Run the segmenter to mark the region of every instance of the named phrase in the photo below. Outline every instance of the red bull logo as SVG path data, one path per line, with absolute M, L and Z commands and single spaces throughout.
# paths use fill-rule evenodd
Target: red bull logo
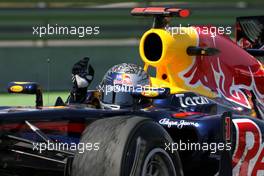
M 217 56 L 197 56 L 193 58 L 193 64 L 188 68 L 184 71 L 180 73 L 180 76 L 184 81 L 187 86 L 191 88 L 194 87 L 201 86 L 210 91 L 215 92 L 218 96 L 240 105 L 247 108 L 251 108 L 250 104 L 245 94 L 242 90 L 253 91 L 259 100 L 263 103 L 264 93 L 264 70 L 262 64 L 255 59 L 255 58 L 239 47 L 227 37 L 219 35 L 213 38 L 209 35 L 199 34 L 199 47 L 213 47 L 218 49 L 222 52 Z
M 127 74 L 118 74 L 116 77 L 115 81 L 114 79 L 114 84 L 119 84 L 132 85 L 132 81 L 130 76 Z
M 132 85 L 132 81 L 130 76 L 126 74 L 123 74 L 122 76 L 123 82 L 123 84 L 130 85 Z

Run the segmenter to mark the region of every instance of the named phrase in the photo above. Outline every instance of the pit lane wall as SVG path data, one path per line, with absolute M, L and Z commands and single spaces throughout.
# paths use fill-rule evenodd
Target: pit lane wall
M 90 88 L 94 88 L 99 82 L 108 68 L 116 64 L 126 62 L 137 63 L 141 64 L 140 57 L 138 51 L 138 46 L 115 46 L 85 47 L 76 47 L 22 47 L 18 48 L 10 47 L 6 47 L 0 48 L 0 73 L 1 77 L 0 84 L 0 93 L 7 92 L 6 86 L 9 81 L 34 81 L 38 82 L 43 86 L 44 90 L 56 91 L 67 90 L 71 89 L 71 68 L 74 63 L 86 56 L 91 57 L 91 63 L 95 69 L 95 78 Z

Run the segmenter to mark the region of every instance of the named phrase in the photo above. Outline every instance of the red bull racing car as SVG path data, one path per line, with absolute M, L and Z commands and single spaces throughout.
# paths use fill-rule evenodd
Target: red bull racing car
M 115 100 L 109 108 L 100 108 L 106 106 L 101 100 L 107 101 L 109 96 L 103 96 L 99 90 L 86 92 L 85 100 L 80 103 L 64 103 L 59 97 L 54 107 L 43 107 L 41 87 L 37 83 L 29 82 L 11 82 L 8 87 L 9 92 L 14 93 L 36 94 L 36 107 L 12 107 L 8 106 L 0 107 L 0 176 L 32 176 L 53 175 L 76 176 L 165 176 L 202 175 L 209 176 L 213 175 L 226 176 L 259 176 L 264 175 L 264 137 L 264 114 L 264 68 L 261 60 L 264 55 L 264 17 L 237 17 L 236 43 L 213 26 L 205 26 L 173 27 L 169 25 L 170 19 L 174 17 L 186 18 L 190 11 L 183 9 L 156 7 L 148 8 L 135 8 L 130 13 L 135 16 L 150 16 L 154 18 L 153 27 L 143 34 L 140 42 L 139 51 L 144 64 L 144 71 L 150 75 L 151 87 L 128 93 L 132 101 L 128 108 L 117 108 L 118 95 L 109 93 Z M 124 81 L 129 84 L 132 78 L 126 74 L 115 76 L 115 83 Z M 144 100 L 148 106 L 138 106 Z M 111 72 L 116 72 L 121 68 L 115 67 Z M 82 79 L 78 77 L 81 83 Z

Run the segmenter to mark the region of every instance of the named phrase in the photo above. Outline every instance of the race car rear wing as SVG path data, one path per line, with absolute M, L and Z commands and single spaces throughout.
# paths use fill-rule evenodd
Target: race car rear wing
M 149 7 L 145 8 L 136 8 L 132 9 L 131 14 L 131 15 L 136 16 L 152 16 L 154 17 L 153 28 L 163 28 L 167 26 L 165 25 L 168 25 L 170 17 L 178 17 L 185 18 L 189 16 L 190 15 L 190 11 L 187 9 L 172 8 L 158 7 Z
M 262 49 L 264 49 L 264 16 L 251 16 L 249 17 L 239 17 L 237 18 L 236 31 L 236 38 L 237 42 L 242 42 L 239 44 L 241 44 L 243 48 Z M 244 41 L 247 40 L 247 43 Z
M 249 17 L 239 17 L 237 18 L 236 29 L 236 40 L 239 45 L 243 48 L 250 54 L 256 57 L 260 62 L 264 63 L 264 16 L 253 16 Z

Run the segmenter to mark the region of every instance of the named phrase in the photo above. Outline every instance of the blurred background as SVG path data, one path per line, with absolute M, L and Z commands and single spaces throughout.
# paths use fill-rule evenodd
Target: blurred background
M 144 0 L 140 1 L 110 0 L 103 0 L 80 2 L 79 1 L 69 2 L 65 0 L 28 1 L 16 0 L 11 0 L 7 2 L 0 1 L 0 73 L 1 77 L 0 82 L 0 105 L 34 105 L 34 96 L 6 95 L 6 89 L 7 83 L 11 81 L 35 81 L 40 83 L 44 90 L 44 104 L 49 105 L 54 104 L 56 96 L 61 96 L 65 101 L 71 87 L 71 68 L 74 63 L 86 56 L 91 57 L 91 63 L 95 69 L 95 79 L 90 88 L 93 89 L 99 82 L 105 72 L 112 66 L 119 63 L 126 62 L 141 64 L 138 47 L 140 37 L 145 31 L 151 27 L 152 19 L 148 17 L 131 17 L 130 12 L 133 7 L 160 6 L 171 6 L 190 9 L 192 13 L 190 17 L 186 19 L 180 19 L 176 18 L 171 25 L 176 26 L 180 24 L 185 25 L 193 25 L 210 24 L 218 26 L 230 26 L 234 31 L 235 22 L 237 16 L 243 16 L 264 15 L 264 1 L 260 0 L 249 0 L 235 1 L 229 0 L 173 1 L 160 1 Z M 40 37 L 37 35 L 33 35 L 33 27 L 40 26 L 48 26 L 46 24 L 62 26 L 98 26 L 100 29 L 100 34 L 96 35 L 90 35 L 80 38 L 76 35 L 52 35 Z M 235 37 L 233 32 L 231 37 Z

